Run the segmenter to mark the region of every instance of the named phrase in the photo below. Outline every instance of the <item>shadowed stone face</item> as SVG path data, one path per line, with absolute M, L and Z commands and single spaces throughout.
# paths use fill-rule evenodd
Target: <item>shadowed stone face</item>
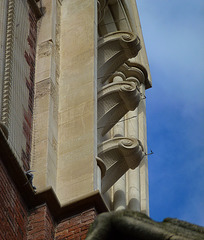
M 100 214 L 95 221 L 91 227 L 87 236 L 87 240 L 106 240 L 113 239 L 128 240 L 132 239 L 141 240 L 165 240 L 169 239 L 174 240 L 199 240 L 204 239 L 204 228 L 193 224 L 175 219 L 170 218 L 166 219 L 162 222 L 156 222 L 152 220 L 144 214 L 126 210 L 120 211 Z

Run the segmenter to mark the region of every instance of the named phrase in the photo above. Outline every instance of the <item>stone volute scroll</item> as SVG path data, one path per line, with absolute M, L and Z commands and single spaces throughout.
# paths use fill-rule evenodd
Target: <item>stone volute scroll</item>
M 129 59 L 129 60 L 124 63 L 124 64 L 119 67 L 118 71 L 124 74 L 126 79 L 125 80 L 131 81 L 135 81 L 132 79 L 136 79 L 141 83 L 139 84 L 144 84 L 146 89 L 150 88 L 152 85 L 152 84 L 149 78 L 148 79 L 148 75 L 147 71 L 144 66 L 135 62 L 134 59 Z
M 107 79 L 113 73 L 123 64 L 130 58 L 132 58 L 136 56 L 141 48 L 140 41 L 140 39 L 133 33 L 129 32 L 117 31 L 118 32 L 113 32 L 106 35 L 98 39 L 98 80 L 102 83 L 104 83 Z
M 143 147 L 140 141 L 134 138 L 117 137 L 112 139 L 111 139 L 104 142 L 98 146 L 98 158 L 100 159 L 100 163 L 101 165 L 101 160 L 104 164 L 105 174 L 105 176 L 103 172 L 104 177 L 102 177 L 102 193 L 106 192 L 128 169 L 135 169 L 143 158 L 145 154 L 144 151 Z
M 120 81 L 122 82 L 115 82 L 105 85 L 98 93 L 98 133 L 102 135 L 103 136 L 122 118 L 127 112 L 135 109 L 139 104 L 140 100 L 140 96 L 139 87 L 137 83 L 136 82 Z

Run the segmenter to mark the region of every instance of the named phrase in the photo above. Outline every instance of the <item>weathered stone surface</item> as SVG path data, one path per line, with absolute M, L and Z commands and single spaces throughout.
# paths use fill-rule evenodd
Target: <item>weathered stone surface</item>
M 192 240 L 204 240 L 204 228 L 187 222 L 169 218 L 164 220 L 163 222 L 156 222 L 151 219 L 144 214 L 137 212 L 130 211 L 124 210 L 125 211 L 120 211 L 108 213 L 103 213 L 99 215 L 91 227 L 87 236 L 87 240 L 107 240 L 111 239 L 128 240 L 132 239 L 143 240 Z

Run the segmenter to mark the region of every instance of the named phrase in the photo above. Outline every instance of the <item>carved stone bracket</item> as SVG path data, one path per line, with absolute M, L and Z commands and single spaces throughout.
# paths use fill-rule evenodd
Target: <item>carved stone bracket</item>
M 127 61 L 122 65 L 120 67 L 117 71 L 119 71 L 123 73 L 125 76 L 127 81 L 128 79 L 134 78 L 138 79 L 140 83 L 145 84 L 146 89 L 152 86 L 151 85 L 149 78 L 148 80 L 148 74 L 146 70 L 142 65 L 135 62 L 130 59 Z
M 117 137 L 106 141 L 99 145 L 98 148 L 98 157 L 103 161 L 106 170 L 105 175 L 102 179 L 102 191 L 103 193 L 107 191 L 122 175 L 126 173 L 128 169 L 135 169 L 143 158 L 145 154 L 144 155 L 144 150 L 142 145 L 140 141 L 136 139 L 132 138 Z
M 133 110 L 139 105 L 140 99 L 140 95 L 138 87 L 136 83 L 134 82 L 123 81 L 121 82 L 111 83 L 103 87 L 98 93 L 98 127 L 99 133 L 103 136 L 125 115 L 128 111 Z
M 106 35 L 98 40 L 98 78 L 102 83 L 107 80 L 108 77 L 113 73 L 123 64 L 130 58 L 132 58 L 136 56 L 141 48 L 139 39 L 137 36 L 130 32 L 125 32 L 117 31 L 119 32 L 114 32 Z

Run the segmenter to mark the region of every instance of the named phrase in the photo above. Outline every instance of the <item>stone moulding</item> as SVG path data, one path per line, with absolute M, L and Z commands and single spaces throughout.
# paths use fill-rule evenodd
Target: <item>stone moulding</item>
M 98 213 L 109 211 L 109 210 L 104 201 L 99 191 L 98 190 L 91 192 L 87 193 L 87 194 L 80 197 L 76 198 L 72 201 L 68 201 L 65 205 L 60 204 L 59 200 L 55 192 L 52 187 L 45 188 L 41 191 L 34 192 L 34 191 L 30 184 L 27 182 L 28 180 L 24 172 L 12 150 L 9 145 L 7 140 L 6 140 L 2 129 L 0 129 L 0 160 L 5 168 L 5 170 L 8 175 L 13 183 L 15 183 L 15 190 L 19 193 L 21 198 L 24 202 L 29 210 L 35 209 L 45 204 L 48 206 L 50 213 L 53 217 L 53 219 L 56 223 L 60 222 L 64 219 L 70 218 L 74 215 L 81 213 L 83 210 L 94 206 Z M 15 204 L 13 210 L 17 210 L 15 208 Z
M 123 64 L 130 58 L 132 58 L 136 56 L 141 48 L 140 41 L 139 37 L 134 34 L 130 32 L 117 31 L 106 35 L 98 39 L 98 78 L 100 82 L 104 83 L 107 79 L 113 73 Z
M 14 32 L 15 12 L 15 1 L 13 0 L 9 0 L 8 3 L 7 17 L 6 36 L 5 56 L 4 71 L 2 91 L 2 98 L 1 121 L 4 126 L 4 127 L 8 128 L 9 124 L 10 106 L 10 102 L 11 98 L 10 94 L 11 90 L 12 80 L 13 59 L 13 48 Z
M 106 167 L 103 161 L 103 160 L 98 157 L 96 157 L 97 164 L 99 167 L 101 171 L 101 177 L 102 179 L 105 175 L 106 171 Z
M 128 169 L 135 169 L 143 158 L 145 156 L 143 147 L 140 141 L 134 138 L 117 137 L 106 141 L 99 145 L 98 148 L 98 158 L 101 159 L 105 166 L 103 169 L 106 169 L 104 177 L 102 179 L 102 193 L 106 192 L 120 177 L 128 171 Z
M 97 1 L 98 9 L 98 23 L 100 23 L 103 19 L 104 15 L 104 11 L 107 4 L 107 0 L 99 0 Z
M 151 83 L 149 79 L 148 80 L 148 75 L 147 71 L 144 66 L 133 61 L 132 62 L 130 58 L 128 61 L 127 61 L 122 65 L 120 67 L 118 70 L 118 71 L 123 73 L 126 77 L 126 78 L 133 77 L 137 78 L 141 84 L 145 84 L 145 88 L 147 89 L 151 87 Z
M 122 82 L 111 83 L 103 87 L 98 93 L 98 132 L 103 136 L 124 116 L 127 112 L 133 110 L 139 105 L 140 99 L 140 94 L 138 86 L 135 82 L 122 81 Z
M 122 65 L 119 70 L 123 73 L 125 74 L 126 78 L 133 77 L 137 78 L 138 79 L 140 83 L 144 84 L 145 82 L 145 76 L 142 70 L 141 71 L 138 67 L 134 66 L 135 67 L 128 66 L 128 64 L 126 63 Z

